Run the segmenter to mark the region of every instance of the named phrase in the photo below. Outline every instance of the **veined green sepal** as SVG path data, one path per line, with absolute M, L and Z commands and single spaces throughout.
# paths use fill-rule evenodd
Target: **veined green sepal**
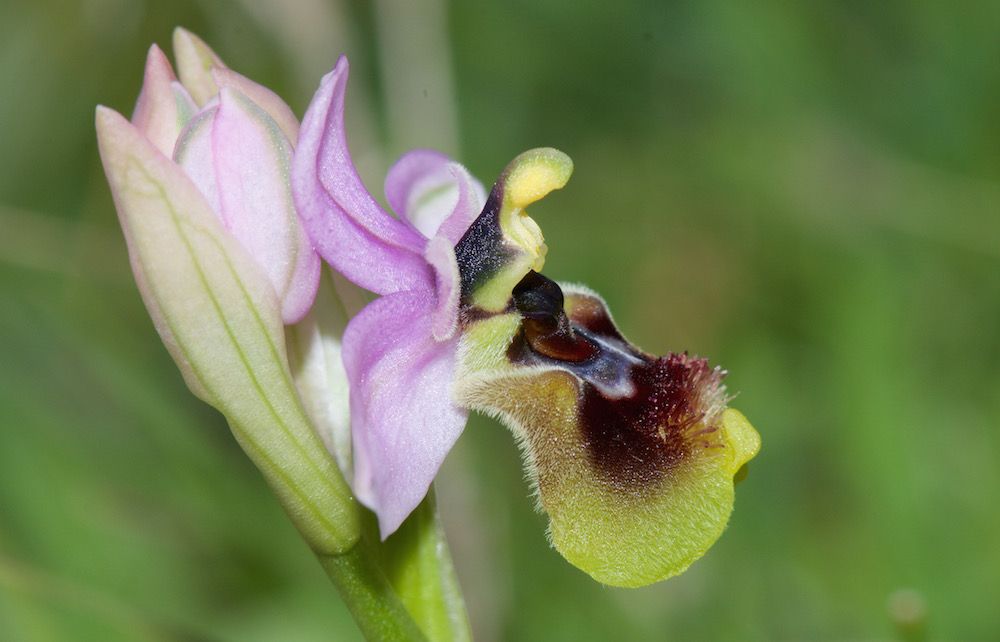
M 140 292 L 158 332 L 192 392 L 224 414 L 235 437 L 269 483 L 282 505 L 311 547 L 320 555 L 335 555 L 349 550 L 360 537 L 359 509 L 335 462 L 321 442 L 303 408 L 288 365 L 282 319 L 276 293 L 262 270 L 236 240 L 226 231 L 192 181 L 121 115 L 99 106 L 96 120 L 100 152 L 128 246 L 130 259 Z

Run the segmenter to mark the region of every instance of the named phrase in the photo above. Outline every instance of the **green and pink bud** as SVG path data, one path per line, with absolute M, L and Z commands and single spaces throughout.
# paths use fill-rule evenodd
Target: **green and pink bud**
M 316 292 L 321 264 L 298 220 L 291 193 L 289 170 L 292 152 L 298 133 L 298 123 L 288 106 L 273 92 L 227 68 L 205 43 L 187 31 L 178 28 L 173 39 L 182 81 L 178 81 L 164 53 L 154 44 L 148 55 L 143 86 L 131 123 L 162 153 L 176 162 L 196 184 L 220 220 L 264 270 L 282 303 L 282 316 L 285 323 L 296 323 L 309 310 Z
M 182 79 L 178 80 L 164 54 L 155 46 L 149 52 L 142 91 L 131 122 L 105 106 L 97 109 L 96 121 L 99 149 L 129 251 L 130 262 L 142 297 L 158 332 L 192 391 L 225 415 L 236 439 L 262 472 L 298 528 L 318 553 L 329 555 L 349 550 L 361 535 L 356 502 L 302 402 L 310 400 L 309 389 L 298 386 L 303 368 L 290 369 L 286 346 L 286 325 L 301 320 L 312 307 L 320 277 L 320 263 L 299 223 L 290 192 L 289 167 L 298 125 L 288 108 L 272 92 L 227 69 L 202 41 L 179 29 L 174 37 Z

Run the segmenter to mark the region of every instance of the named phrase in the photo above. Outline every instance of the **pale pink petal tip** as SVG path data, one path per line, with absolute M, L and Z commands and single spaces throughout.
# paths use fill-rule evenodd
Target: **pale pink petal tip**
M 220 89 L 228 88 L 236 90 L 245 95 L 268 113 L 289 140 L 294 145 L 298 138 L 299 123 L 289 106 L 272 90 L 232 70 L 220 67 L 213 67 L 211 73 L 213 78 Z
M 449 187 L 447 175 L 442 176 L 451 160 L 444 154 L 432 149 L 416 149 L 405 153 L 391 166 L 385 178 L 384 190 L 387 201 L 392 209 L 399 217 L 412 223 L 427 238 L 432 237 L 441 221 L 418 221 L 415 216 L 421 201 L 426 199 L 429 193 L 445 190 Z M 450 203 L 440 219 L 450 213 L 451 208 Z
M 184 87 L 178 82 L 168 59 L 161 49 L 155 44 L 149 48 L 145 67 L 143 85 L 134 110 L 131 121 L 142 134 L 164 155 L 171 156 L 176 139 L 184 125 L 196 110 L 194 103 Z
M 452 246 L 456 245 L 471 225 L 484 209 L 486 200 L 486 195 L 481 183 L 477 180 L 460 164 L 453 162 L 448 165 L 447 170 L 451 177 L 457 190 L 457 195 L 452 212 L 444 219 L 436 234 L 449 240 Z

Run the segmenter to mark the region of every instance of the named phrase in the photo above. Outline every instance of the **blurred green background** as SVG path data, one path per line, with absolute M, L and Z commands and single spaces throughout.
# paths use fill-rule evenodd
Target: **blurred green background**
M 550 245 L 547 275 L 588 284 L 605 295 L 625 333 L 650 351 L 691 350 L 727 367 L 736 402 L 762 434 L 764 447 L 739 489 L 731 526 L 716 546 L 681 577 L 635 592 L 600 587 L 548 547 L 509 433 L 494 422 L 474 417 L 437 486 L 478 640 L 578 640 L 892 639 L 903 635 L 906 606 L 923 611 L 915 638 L 974 641 L 1000 637 L 1000 2 L 816 2 L 713 0 L 672 3 L 398 0 L 359 2 L 261 0 L 14 2 L 0 7 L 0 640 L 354 640 L 359 636 L 333 589 L 216 413 L 190 396 L 153 330 L 135 289 L 93 137 L 93 108 L 99 102 L 129 114 L 140 86 L 145 49 L 155 40 L 169 52 L 171 28 L 182 24 L 203 36 L 231 66 L 279 91 L 300 116 L 321 76 L 344 51 L 354 63 L 348 106 L 352 148 L 374 194 L 393 156 L 414 144 L 446 149 L 489 184 L 514 154 L 548 144 L 570 153 L 578 168 L 569 186 L 533 209 Z

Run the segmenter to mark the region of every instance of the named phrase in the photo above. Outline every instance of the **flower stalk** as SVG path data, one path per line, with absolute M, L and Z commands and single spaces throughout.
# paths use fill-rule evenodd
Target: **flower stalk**
M 348 551 L 338 555 L 319 555 L 320 563 L 335 586 L 365 638 L 372 641 L 386 641 L 413 642 L 448 638 L 428 638 L 413 619 L 385 576 L 377 561 L 377 557 L 367 540 L 362 540 Z
M 437 508 L 436 498 L 433 486 L 427 496 L 393 535 L 385 541 L 383 547 L 383 565 L 391 583 L 408 611 L 415 619 L 429 639 L 435 642 L 465 642 L 472 639 L 463 597 L 455 573 Z

